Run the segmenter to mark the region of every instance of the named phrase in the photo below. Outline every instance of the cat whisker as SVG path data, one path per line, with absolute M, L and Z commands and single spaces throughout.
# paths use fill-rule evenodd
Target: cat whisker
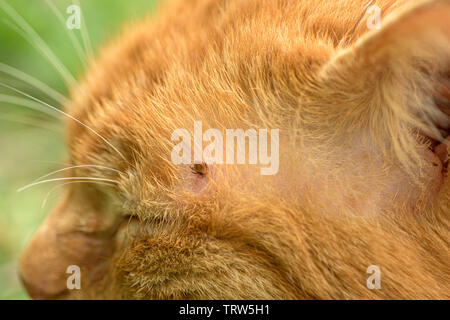
M 82 48 L 80 43 L 77 37 L 74 36 L 74 33 L 69 31 L 65 24 L 65 20 L 62 14 L 50 0 L 45 0 L 47 4 L 61 23 L 66 31 L 78 55 L 81 62 L 82 62 L 85 68 L 87 64 L 86 59 L 86 53 Z
M 55 100 L 57 102 L 62 105 L 67 105 L 69 101 L 65 96 L 50 87 L 46 84 L 26 73 L 3 63 L 0 63 L 0 72 L 2 72 L 23 81 L 24 82 L 31 85 L 36 88 L 40 90 L 48 96 Z
M 86 20 L 82 11 L 82 17 L 81 21 L 82 25 L 81 32 L 84 45 L 85 48 L 87 52 L 88 57 L 93 57 L 93 52 L 91 43 L 87 27 L 85 20 Z M 79 0 L 74 0 L 74 4 L 81 8 L 81 4 L 80 4 Z
M 90 181 L 107 182 L 117 184 L 119 184 L 119 181 L 111 179 L 102 178 L 94 177 L 66 177 L 62 178 L 58 178 L 43 180 L 31 183 L 25 186 L 18 189 L 17 188 L 17 192 L 21 192 L 25 190 L 44 183 L 60 181 L 72 180 L 81 181 Z
M 119 170 L 117 170 L 113 168 L 108 167 L 99 165 L 75 165 L 77 166 L 73 166 L 57 170 L 54 171 L 40 177 L 33 181 L 34 182 L 36 182 L 40 180 L 50 176 L 54 174 L 77 168 L 97 168 L 106 170 L 110 170 L 120 174 L 124 173 L 123 172 Z
M 24 107 L 44 113 L 53 117 L 57 119 L 61 120 L 61 117 L 60 117 L 56 114 L 50 110 L 44 107 L 40 104 L 36 102 L 32 101 L 28 99 L 22 98 L 15 96 L 3 94 L 0 94 L 0 102 L 8 104 L 11 104 L 20 106 Z
M 87 183 L 105 185 L 114 186 L 116 185 L 107 182 L 89 181 L 71 181 L 73 182 L 69 182 L 63 183 L 53 187 L 46 195 L 42 202 L 41 207 L 41 209 L 44 208 L 48 200 L 48 199 L 52 192 L 53 192 L 58 188 L 62 187 L 66 185 L 78 183 Z
M 93 133 L 103 141 L 122 157 L 123 160 L 127 162 L 127 161 L 123 154 L 107 140 L 93 129 L 72 116 L 57 108 L 32 96 L 18 89 L 12 87 L 6 84 L 0 82 L 0 86 L 6 87 L 7 88 L 26 97 L 44 105 L 53 110 L 56 112 L 60 113 L 78 123 Z
M 69 86 L 73 86 L 76 82 L 73 76 L 64 65 L 56 56 L 53 52 L 39 35 L 25 20 L 22 16 L 18 14 L 16 10 L 14 9 L 3 0 L 0 0 L 0 7 L 26 34 L 20 33 L 30 44 L 40 51 L 43 55 L 55 68 L 59 72 L 61 76 L 64 80 Z
M 30 160 L 33 162 L 37 163 L 54 164 L 58 165 L 62 165 L 64 166 L 69 164 L 67 163 L 65 163 L 56 161 L 52 161 L 38 160 Z
M 36 119 L 24 117 L 18 117 L 11 115 L 0 115 L 0 120 L 19 123 L 27 125 L 29 125 L 42 129 L 50 130 L 59 133 L 63 132 L 61 128 L 59 128 L 55 127 L 51 125 L 50 126 L 41 121 L 36 121 Z

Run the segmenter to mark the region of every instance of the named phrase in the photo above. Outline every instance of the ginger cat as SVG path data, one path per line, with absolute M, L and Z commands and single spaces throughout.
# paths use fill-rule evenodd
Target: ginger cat
M 450 137 L 450 1 L 336 0 L 178 0 L 167 3 L 158 15 L 128 29 L 101 52 L 77 88 L 73 88 L 69 114 L 87 126 L 67 118 L 67 145 L 72 166 L 69 176 L 102 178 L 104 183 L 68 183 L 65 197 L 34 237 L 21 259 L 20 273 L 32 298 L 198 299 L 450 299 L 450 262 L 449 247 L 450 181 L 447 172 Z M 260 175 L 260 165 L 203 163 L 194 165 L 173 163 L 170 154 L 176 143 L 171 134 L 180 127 L 193 133 L 194 121 L 201 121 L 205 132 L 208 128 L 279 129 L 279 171 L 272 175 Z M 81 267 L 81 290 L 67 290 L 67 269 L 71 264 Z M 381 28 L 369 29 L 366 23 L 368 5 L 377 5 L 381 10 Z M 379 287 L 367 286 L 372 266 L 379 267 Z

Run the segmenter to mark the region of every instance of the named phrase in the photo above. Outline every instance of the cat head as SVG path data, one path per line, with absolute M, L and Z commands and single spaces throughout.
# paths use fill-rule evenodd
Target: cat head
M 172 4 L 155 23 L 152 19 L 130 29 L 102 52 L 79 86 L 74 88 L 67 121 L 67 143 L 72 177 L 83 177 L 82 183 L 68 184 L 65 197 L 36 234 L 21 259 L 21 273 L 30 295 L 37 298 L 331 298 L 436 297 L 444 292 L 436 279 L 444 258 L 419 247 L 440 238 L 438 221 L 448 213 L 449 184 L 444 172 L 448 161 L 444 140 L 449 134 L 450 1 L 430 1 L 403 5 L 381 0 L 382 23 L 379 29 L 368 30 L 363 1 L 323 3 L 260 1 L 197 1 L 188 9 L 185 2 Z M 385 266 L 384 278 L 390 284 L 381 291 L 366 288 L 366 268 L 373 264 Z M 243 129 L 247 145 L 228 157 L 227 130 Z M 68 290 L 68 266 L 79 266 L 82 289 Z M 199 140 L 213 151 L 215 161 L 194 160 Z M 271 161 L 262 161 L 262 149 Z M 412 269 L 405 272 L 405 260 Z M 270 166 L 269 174 L 260 174 Z

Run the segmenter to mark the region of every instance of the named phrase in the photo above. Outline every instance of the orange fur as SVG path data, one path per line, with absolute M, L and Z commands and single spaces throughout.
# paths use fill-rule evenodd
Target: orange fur
M 442 139 L 435 121 L 450 122 L 433 101 L 434 91 L 450 68 L 450 1 L 374 1 L 383 11 L 382 29 L 368 30 L 362 17 L 367 1 L 187 0 L 170 2 L 157 17 L 127 28 L 123 35 L 103 50 L 79 86 L 74 89 L 70 113 L 105 137 L 125 155 L 126 161 L 88 130 L 73 122 L 67 122 L 67 143 L 72 165 L 95 164 L 122 170 L 123 174 L 91 168 L 77 168 L 72 174 L 118 179 L 117 187 L 77 184 L 69 185 L 66 198 L 41 229 L 22 258 L 22 275 L 28 282 L 32 273 L 46 277 L 46 288 L 31 282 L 32 293 L 71 298 L 244 299 L 429 299 L 450 297 L 449 215 L 450 181 L 429 149 L 429 142 L 419 131 L 436 140 Z M 188 165 L 178 166 L 170 162 L 171 134 L 177 128 L 192 129 L 194 120 L 201 120 L 206 128 L 280 128 L 280 172 L 275 176 L 260 176 L 256 165 L 209 165 L 206 176 L 193 175 Z M 82 266 L 83 289 L 66 295 L 65 288 L 65 268 L 72 263 Z M 366 287 L 368 266 L 380 265 L 382 289 L 372 291 Z

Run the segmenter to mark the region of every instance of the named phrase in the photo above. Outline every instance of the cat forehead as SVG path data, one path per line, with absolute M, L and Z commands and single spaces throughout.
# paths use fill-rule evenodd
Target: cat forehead
M 271 105 L 282 105 L 283 98 L 294 93 L 301 96 L 303 88 L 308 88 L 324 63 L 328 60 L 333 49 L 330 45 L 307 43 L 301 43 L 293 47 L 284 45 L 275 41 L 276 45 L 270 47 L 264 46 L 241 50 L 237 55 L 232 47 L 228 53 L 211 50 L 205 55 L 188 57 L 181 63 L 175 59 L 169 63 L 164 59 L 168 57 L 149 58 L 146 52 L 137 52 L 141 58 L 136 60 L 136 54 L 128 48 L 119 51 L 114 47 L 104 53 L 99 61 L 88 73 L 85 80 L 74 92 L 74 100 L 71 109 L 74 113 L 83 117 L 109 116 L 115 120 L 124 120 L 135 117 L 139 118 L 148 117 L 149 125 L 157 114 L 164 114 L 168 117 L 172 111 L 174 118 L 181 118 L 187 116 L 207 118 L 211 115 L 217 116 L 217 108 L 227 109 L 227 114 L 237 113 L 242 116 L 242 108 L 232 108 L 239 104 L 245 105 L 246 113 L 252 112 L 251 108 L 262 104 Z
M 263 20 L 264 30 L 260 25 L 254 24 L 256 13 L 252 13 L 243 21 L 241 27 L 235 28 L 234 22 L 225 22 L 215 15 L 204 25 L 192 25 L 193 35 L 177 34 L 176 28 L 161 30 L 150 21 L 146 21 L 128 31 L 104 48 L 96 61 L 92 63 L 83 81 L 73 92 L 73 102 L 69 109 L 71 114 L 85 124 L 120 144 L 140 148 L 147 147 L 150 139 L 162 144 L 174 128 L 191 128 L 194 120 L 206 121 L 213 127 L 233 128 L 242 126 L 243 120 L 262 126 L 261 111 L 289 120 L 291 114 L 287 110 L 297 104 L 313 90 L 315 78 L 323 64 L 327 62 L 335 50 L 337 34 L 343 33 L 342 26 L 335 25 L 336 29 L 319 35 L 309 21 L 313 18 L 295 17 L 287 14 L 286 8 L 278 8 L 285 13 L 282 23 L 268 23 Z M 99 146 L 104 142 L 78 123 L 72 123 L 68 125 L 69 141 L 84 141 L 85 147 L 79 142 L 74 148 L 95 153 L 105 149 Z M 89 140 L 93 142 L 91 148 L 87 150 Z M 325 23 L 316 19 L 315 24 Z M 351 7 L 355 12 L 361 9 Z
M 354 1 L 350 4 L 341 0 L 318 5 L 294 1 L 281 2 L 271 5 L 248 1 L 218 1 L 204 5 L 200 1 L 194 11 L 185 12 L 183 5 L 178 9 L 177 14 L 189 16 L 189 23 L 181 19 L 172 17 L 170 12 L 160 12 L 160 19 L 156 20 L 151 18 L 129 28 L 102 50 L 95 62 L 91 64 L 86 76 L 81 85 L 73 91 L 73 102 L 71 110 L 82 117 L 102 117 L 107 114 L 116 121 L 148 115 L 150 123 L 152 113 L 167 112 L 168 108 L 181 107 L 183 116 L 198 112 L 208 115 L 218 106 L 225 108 L 239 100 L 251 105 L 263 103 L 276 105 L 278 99 L 294 94 L 301 96 L 303 87 L 310 90 L 315 76 L 320 68 L 336 51 L 342 40 L 356 31 L 367 4 L 365 0 Z M 385 12 L 393 1 L 377 1 Z M 180 25 L 167 25 L 166 21 L 180 21 Z

